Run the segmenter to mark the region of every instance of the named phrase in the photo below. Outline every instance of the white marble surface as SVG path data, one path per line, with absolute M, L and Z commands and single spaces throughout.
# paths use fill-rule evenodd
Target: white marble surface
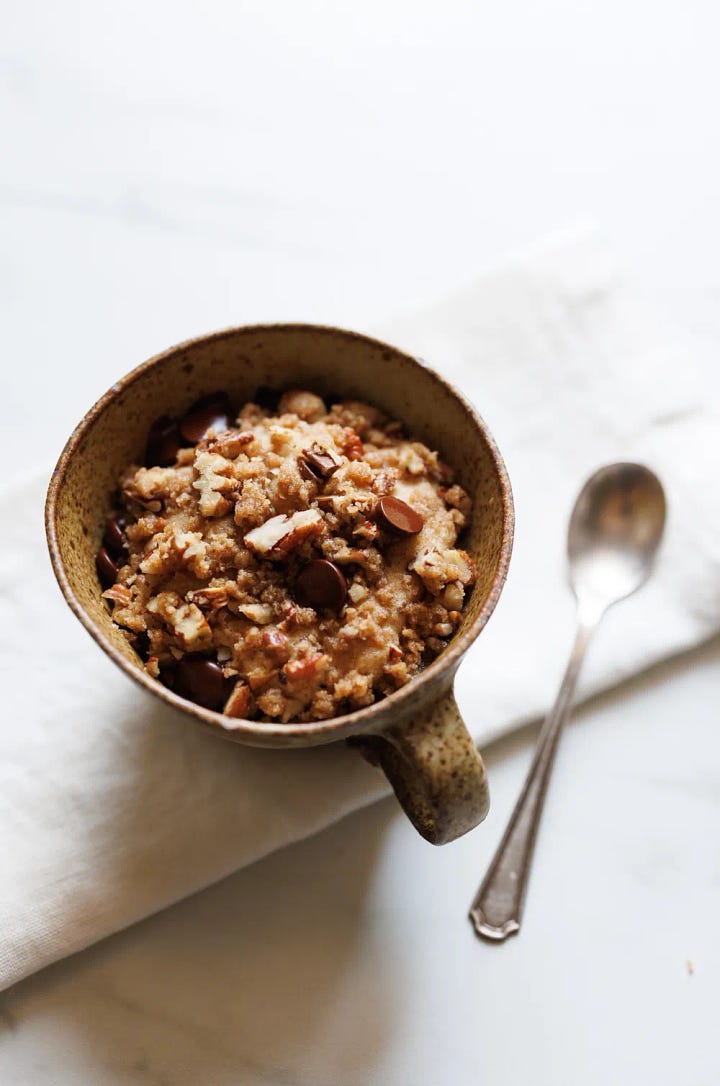
M 0 168 L 0 325 L 3 330 L 4 437 L 23 450 L 15 474 L 52 460 L 76 419 L 120 372 L 186 335 L 245 320 L 303 317 L 364 327 L 436 295 L 546 233 L 592 219 L 603 226 L 630 278 L 683 319 L 720 334 L 720 156 L 714 135 L 720 76 L 715 57 L 720 18 L 715 4 L 521 2 L 435 5 L 374 0 L 352 7 L 328 3 L 95 5 L 85 2 L 6 4 L 0 48 L 0 119 L 6 152 Z M 720 1073 L 714 1029 L 720 994 L 719 746 L 717 714 L 718 644 L 592 705 L 566 738 L 545 822 L 525 931 L 503 948 L 476 943 L 463 915 L 518 788 L 530 752 L 526 735 L 490 752 L 494 808 L 486 829 L 440 852 L 416 839 L 388 801 L 19 986 L 1 997 L 0 1080 L 3 1084 L 302 1084 L 328 1086 L 633 1084 L 711 1086 Z
M 234 876 L 223 883 L 15 987 L 0 1000 L 6 1031 L 0 1053 L 3 1083 L 175 1086 L 217 1085 L 394 1086 L 532 1083 L 536 1086 L 631 1084 L 711 1086 L 718 1080 L 717 1009 L 720 998 L 720 941 L 716 930 L 720 896 L 720 746 L 716 735 L 720 641 L 691 662 L 667 667 L 594 704 L 567 733 L 542 831 L 523 932 L 502 947 L 477 942 L 464 915 L 518 788 L 529 757 L 529 734 L 506 741 L 488 753 L 495 802 L 485 829 L 439 851 L 420 841 L 389 800 Z

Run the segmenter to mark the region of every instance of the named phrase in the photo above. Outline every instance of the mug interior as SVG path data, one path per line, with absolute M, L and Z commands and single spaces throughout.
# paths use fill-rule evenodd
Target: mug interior
M 302 745 L 325 742 L 377 726 L 378 721 L 420 704 L 421 689 L 454 671 L 460 658 L 490 616 L 504 581 L 512 542 L 512 499 L 503 463 L 489 433 L 470 405 L 437 374 L 401 351 L 367 337 L 337 329 L 303 325 L 269 325 L 232 329 L 179 345 L 138 367 L 115 385 L 91 409 L 73 433 L 55 470 L 48 495 L 46 522 L 53 566 L 68 603 L 101 647 L 138 682 L 228 738 L 260 745 Z M 149 426 L 160 414 L 181 415 L 196 398 L 219 389 L 226 391 L 235 410 L 252 398 L 260 385 L 278 389 L 307 388 L 326 398 L 365 399 L 404 423 L 409 433 L 440 452 L 474 501 L 472 522 L 460 541 L 477 562 L 477 581 L 464 609 L 461 626 L 449 646 L 422 674 L 385 700 L 347 715 L 313 723 L 284 725 L 234 721 L 181 699 L 147 674 L 141 660 L 113 621 L 97 580 L 94 561 L 119 475 L 131 463 L 141 463 Z

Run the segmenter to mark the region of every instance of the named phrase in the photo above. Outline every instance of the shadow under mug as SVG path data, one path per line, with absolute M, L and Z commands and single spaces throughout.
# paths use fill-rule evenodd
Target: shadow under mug
M 83 418 L 68 441 L 51 478 L 46 505 L 46 531 L 53 568 L 67 603 L 102 649 L 125 672 L 153 694 L 228 740 L 263 747 L 301 747 L 348 739 L 385 772 L 403 808 L 422 836 L 436 845 L 451 841 L 481 822 L 488 810 L 488 789 L 483 763 L 454 701 L 452 686 L 458 664 L 491 615 L 505 582 L 512 546 L 514 519 L 511 490 L 503 460 L 485 424 L 461 394 L 420 360 L 373 338 L 334 328 L 299 324 L 278 324 L 235 328 L 187 341 L 145 362 L 111 387 Z M 147 674 L 141 659 L 112 620 L 97 579 L 94 562 L 112 494 L 125 467 L 141 458 L 150 424 L 160 415 L 181 415 L 196 398 L 221 388 L 236 405 L 251 399 L 260 386 L 309 388 L 324 397 L 367 400 L 403 422 L 411 434 L 439 452 L 473 500 L 473 516 L 461 542 L 477 565 L 477 580 L 465 606 L 460 627 L 446 650 L 404 687 L 368 707 L 329 720 L 287 724 L 232 720 L 180 697 Z

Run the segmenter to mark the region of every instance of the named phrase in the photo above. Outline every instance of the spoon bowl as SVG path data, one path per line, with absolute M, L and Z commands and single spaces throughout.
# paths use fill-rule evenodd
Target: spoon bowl
M 568 533 L 568 552 L 570 581 L 579 603 L 600 611 L 635 592 L 648 578 L 664 530 L 666 507 L 664 491 L 656 475 L 645 466 L 632 463 L 618 463 L 601 468 L 588 479 L 579 495 L 572 513 Z

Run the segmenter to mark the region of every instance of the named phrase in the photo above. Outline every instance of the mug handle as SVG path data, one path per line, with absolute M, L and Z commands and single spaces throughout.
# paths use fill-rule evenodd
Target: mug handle
M 350 741 L 368 760 L 382 768 L 407 816 L 421 835 L 432 844 L 445 844 L 465 834 L 484 819 L 489 809 L 489 794 L 485 766 L 458 710 L 452 688 L 417 715 L 391 724 L 378 733 L 360 736 Z

